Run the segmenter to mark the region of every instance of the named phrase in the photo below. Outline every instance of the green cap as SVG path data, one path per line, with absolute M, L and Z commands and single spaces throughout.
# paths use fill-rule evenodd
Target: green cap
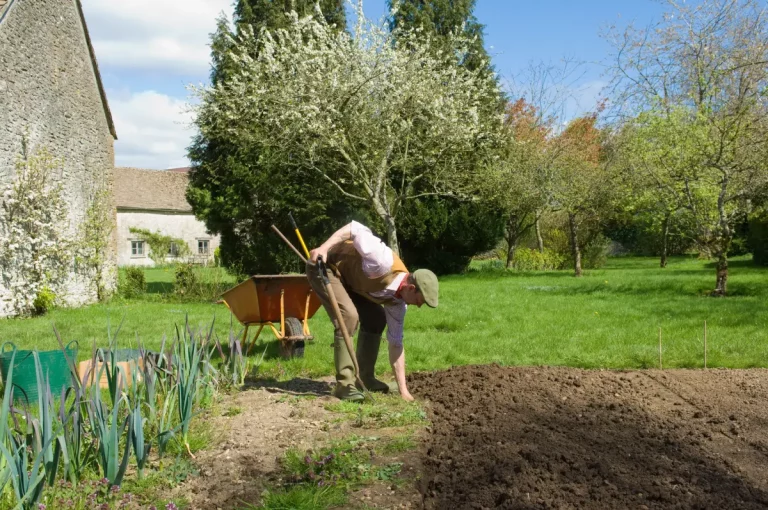
M 422 294 L 427 305 L 433 308 L 438 307 L 438 281 L 436 275 L 431 271 L 427 269 L 418 269 L 412 274 L 417 288 Z

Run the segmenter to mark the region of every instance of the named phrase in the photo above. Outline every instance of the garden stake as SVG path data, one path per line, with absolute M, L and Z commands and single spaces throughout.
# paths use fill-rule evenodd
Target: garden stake
M 704 367 L 706 370 L 707 366 L 707 324 L 705 319 L 704 324 Z
M 662 357 L 662 330 L 660 326 L 659 328 L 659 368 L 663 370 Z

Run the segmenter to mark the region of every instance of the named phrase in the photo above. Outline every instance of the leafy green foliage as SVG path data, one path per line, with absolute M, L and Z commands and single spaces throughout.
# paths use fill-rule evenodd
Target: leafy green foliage
M 45 315 L 48 311 L 52 309 L 56 301 L 56 294 L 47 286 L 43 286 L 39 291 L 33 302 L 34 313 L 37 315 Z
M 191 294 L 198 285 L 199 284 L 197 276 L 194 270 L 194 266 L 191 264 L 178 264 L 175 268 L 174 292 L 179 295 L 183 296 Z
M 768 266 L 768 212 L 763 211 L 752 216 L 749 221 L 749 245 L 753 253 L 753 259 L 756 264 L 764 266 Z
M 466 269 L 472 256 L 489 249 L 497 242 L 501 234 L 500 219 L 501 213 L 488 204 L 462 201 L 446 196 L 432 195 L 406 201 L 401 208 L 399 230 L 401 254 L 410 268 L 427 267 L 439 274 L 457 273 Z M 483 43 L 483 27 L 474 16 L 475 0 L 406 0 L 398 2 L 389 23 L 397 41 L 399 31 L 418 30 L 424 39 L 429 41 L 435 53 L 462 54 L 456 65 L 471 70 L 480 70 L 489 76 L 493 74 L 493 69 Z M 486 101 L 479 106 L 480 115 L 497 115 L 501 104 L 497 101 Z M 415 186 L 415 194 L 433 191 L 426 182 Z M 395 2 L 389 0 L 388 4 L 392 12 Z M 457 34 L 463 35 L 464 39 L 456 39 Z M 492 79 L 487 85 L 496 86 Z
M 142 240 L 146 241 L 149 246 L 148 256 L 157 264 L 163 264 L 168 257 L 178 258 L 182 259 L 192 253 L 186 241 L 180 238 L 176 238 L 163 234 L 159 231 L 153 232 L 147 229 L 143 229 L 132 227 L 128 230 L 133 234 L 137 236 Z
M 537 271 L 562 269 L 565 265 L 568 259 L 563 255 L 548 248 L 542 253 L 536 249 L 526 248 L 517 248 L 514 253 L 513 259 L 510 265 L 513 269 L 520 271 Z
M 429 268 L 437 274 L 460 273 L 468 267 L 472 257 L 495 246 L 502 235 L 505 220 L 499 212 L 487 204 L 460 201 L 448 198 L 429 197 L 408 202 L 401 213 L 403 218 L 400 226 L 402 255 L 411 272 L 420 267 Z
M 81 272 L 85 273 L 95 290 L 99 301 L 103 301 L 114 290 L 115 270 L 110 244 L 115 226 L 114 217 L 114 212 L 110 193 L 105 188 L 93 192 L 85 217 L 80 226 L 79 238 L 76 250 L 76 261 Z
M 119 284 L 119 291 L 122 296 L 129 299 L 137 298 L 143 295 L 147 290 L 147 284 L 144 271 L 141 267 L 133 266 L 128 266 L 123 269 L 124 275 Z

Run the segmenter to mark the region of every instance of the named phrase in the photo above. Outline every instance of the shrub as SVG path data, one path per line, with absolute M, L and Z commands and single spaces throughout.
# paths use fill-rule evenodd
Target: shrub
M 412 200 L 403 205 L 401 223 L 398 227 L 401 254 L 411 271 L 420 267 L 429 268 L 437 274 L 459 273 L 466 270 L 473 256 L 491 250 L 497 244 L 503 233 L 504 220 L 500 213 L 488 204 L 463 202 L 451 198 L 437 197 L 428 197 L 417 200 Z
M 216 247 L 213 252 L 214 258 L 214 264 L 217 268 L 221 266 L 221 251 L 220 247 Z
M 48 286 L 43 286 L 38 292 L 33 302 L 34 311 L 36 315 L 43 315 L 53 308 L 56 299 L 56 295 Z
M 583 247 L 582 257 L 583 261 L 583 267 L 587 269 L 594 269 L 603 267 L 606 263 L 610 246 L 610 240 L 602 234 L 598 234 Z
M 124 277 L 121 281 L 119 290 L 121 295 L 126 298 L 136 298 L 144 294 L 147 289 L 147 285 L 145 277 L 144 270 L 139 267 L 129 266 L 124 269 Z
M 547 270 L 561 269 L 567 260 L 564 256 L 552 250 L 546 249 L 541 254 L 537 249 L 523 248 L 517 248 L 515 252 L 511 266 L 513 268 L 520 271 Z
M 174 289 L 175 293 L 181 296 L 190 296 L 195 294 L 199 283 L 197 275 L 192 264 L 178 264 L 175 271 L 175 278 Z

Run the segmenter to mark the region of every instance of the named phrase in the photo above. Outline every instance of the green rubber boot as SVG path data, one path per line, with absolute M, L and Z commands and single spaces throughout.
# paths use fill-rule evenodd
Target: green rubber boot
M 381 336 L 363 331 L 359 331 L 356 354 L 360 370 L 360 378 L 369 392 L 378 392 L 387 393 L 392 390 L 389 385 L 375 378 L 375 366 L 381 342 Z
M 364 401 L 364 395 L 356 388 L 355 383 L 354 366 L 343 337 L 336 337 L 334 340 L 334 359 L 336 371 L 336 378 L 337 384 L 334 390 L 334 396 L 341 400 L 350 401 Z

